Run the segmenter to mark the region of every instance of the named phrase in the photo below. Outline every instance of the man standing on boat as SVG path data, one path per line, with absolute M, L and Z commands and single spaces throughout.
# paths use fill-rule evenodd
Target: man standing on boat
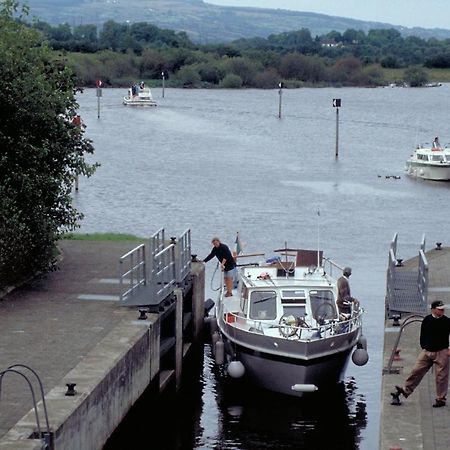
M 228 297 L 232 296 L 233 281 L 235 276 L 236 270 L 236 264 L 234 259 L 228 246 L 220 242 L 220 238 L 214 236 L 211 242 L 213 247 L 210 253 L 203 261 L 205 263 L 212 259 L 215 255 L 219 261 L 221 268 L 224 273 L 224 279 L 226 288 L 226 292 L 225 296 Z
M 353 303 L 355 307 L 359 305 L 359 301 L 352 297 L 351 297 L 350 293 L 349 278 L 352 272 L 351 267 L 345 267 L 343 270 L 343 275 L 337 280 L 338 294 L 337 304 L 340 314 L 351 314 L 351 308 Z
M 436 136 L 433 142 L 433 149 L 440 149 L 441 147 L 439 140 L 438 136 L 437 138 Z

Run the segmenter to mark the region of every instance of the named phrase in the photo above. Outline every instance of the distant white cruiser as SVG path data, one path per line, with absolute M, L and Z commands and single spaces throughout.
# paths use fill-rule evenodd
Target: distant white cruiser
M 128 94 L 123 99 L 123 104 L 130 106 L 157 106 L 157 102 L 153 99 L 150 88 L 145 86 L 144 82 L 142 82 L 138 85 L 134 85 L 128 89 Z
M 406 162 L 406 171 L 408 175 L 419 178 L 438 181 L 446 181 L 450 180 L 450 148 L 440 146 L 440 144 L 432 147 L 426 147 L 418 146 L 410 157 Z

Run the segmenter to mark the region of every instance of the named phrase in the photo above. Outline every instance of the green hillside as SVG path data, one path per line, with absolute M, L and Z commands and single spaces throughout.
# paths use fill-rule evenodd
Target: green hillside
M 367 31 L 371 29 L 394 28 L 401 32 L 403 36 L 414 35 L 424 38 L 434 37 L 440 39 L 450 38 L 450 30 L 411 28 L 390 25 L 385 23 L 361 21 L 345 18 L 312 13 L 270 9 L 239 7 L 223 7 L 209 4 L 201 0 L 26 0 L 31 8 L 31 16 L 52 24 L 67 23 L 72 26 L 83 24 L 95 24 L 99 26 L 109 20 L 125 23 L 146 22 L 165 28 L 186 32 L 192 40 L 199 43 L 228 42 L 240 38 L 263 37 L 284 32 L 308 28 L 313 36 L 326 34 L 330 31 L 335 30 L 341 33 L 348 29 Z

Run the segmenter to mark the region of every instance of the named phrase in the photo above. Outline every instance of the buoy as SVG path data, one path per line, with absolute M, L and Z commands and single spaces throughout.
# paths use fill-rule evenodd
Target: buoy
M 296 384 L 291 387 L 291 388 L 293 391 L 300 392 L 314 392 L 318 390 L 318 388 L 316 385 L 310 384 Z
M 231 361 L 228 366 L 227 369 L 228 374 L 233 378 L 240 378 L 244 375 L 245 371 L 245 368 L 243 364 L 239 361 L 234 360 L 236 361 Z
M 217 322 L 217 318 L 214 316 L 210 316 L 205 319 L 210 328 L 211 340 L 214 333 L 218 331 Z
M 224 344 L 222 340 L 218 340 L 215 345 L 215 363 L 218 365 L 222 365 L 224 362 Z
M 356 348 L 352 355 L 352 360 L 354 364 L 358 366 L 362 366 L 366 364 L 369 359 L 368 351 L 362 348 Z
M 212 351 L 213 355 L 215 355 L 216 345 L 217 342 L 219 341 L 220 337 L 219 333 L 217 331 L 212 334 L 211 342 L 212 344 Z

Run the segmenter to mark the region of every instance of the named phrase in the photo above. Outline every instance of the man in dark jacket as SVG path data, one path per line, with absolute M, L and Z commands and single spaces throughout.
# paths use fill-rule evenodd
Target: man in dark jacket
M 343 270 L 343 275 L 339 278 L 337 282 L 338 294 L 337 304 L 340 314 L 351 314 L 351 308 L 353 303 L 355 307 L 359 306 L 359 301 L 352 297 L 351 297 L 350 293 L 349 278 L 352 272 L 351 267 L 345 267 Z
M 232 296 L 233 281 L 236 273 L 236 263 L 234 259 L 228 246 L 220 242 L 220 240 L 218 237 L 214 237 L 212 240 L 213 247 L 210 253 L 203 261 L 205 263 L 212 259 L 215 255 L 219 261 L 221 268 L 224 273 L 224 280 L 226 288 L 226 292 L 225 296 L 228 297 Z
M 449 374 L 449 348 L 450 318 L 444 315 L 445 306 L 442 301 L 434 301 L 431 305 L 431 313 L 424 318 L 421 325 L 420 338 L 420 345 L 422 349 L 411 372 L 407 378 L 404 387 L 395 386 L 398 394 L 402 394 L 405 398 L 409 396 L 419 384 L 424 376 L 433 365 L 435 366 L 436 394 L 436 400 L 432 407 L 443 407 L 446 403 L 446 396 L 448 388 Z

